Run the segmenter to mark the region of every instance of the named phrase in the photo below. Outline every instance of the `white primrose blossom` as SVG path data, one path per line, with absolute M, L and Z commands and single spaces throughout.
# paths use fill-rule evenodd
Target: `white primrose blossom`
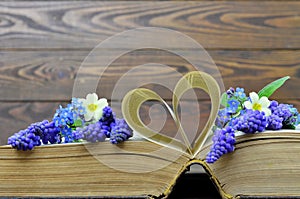
M 83 107 L 85 107 L 86 111 L 86 112 L 84 115 L 85 121 L 96 120 L 96 121 L 100 119 L 102 116 L 103 112 L 103 108 L 104 108 L 109 105 L 108 104 L 107 99 L 103 98 L 102 98 L 98 100 L 98 97 L 96 93 L 91 93 L 93 94 L 88 94 L 86 97 L 86 99 L 81 99 L 81 100 L 83 103 Z
M 248 95 L 250 96 L 250 100 L 245 102 L 244 103 L 245 108 L 248 109 L 256 110 L 264 112 L 266 116 L 272 115 L 271 114 L 271 110 L 269 109 L 270 103 L 270 102 L 267 97 L 263 96 L 264 97 L 259 98 L 258 94 L 254 92 L 252 92 Z

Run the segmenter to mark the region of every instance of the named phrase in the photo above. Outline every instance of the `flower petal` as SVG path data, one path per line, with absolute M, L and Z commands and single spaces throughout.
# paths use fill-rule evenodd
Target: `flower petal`
M 86 99 L 89 105 L 90 104 L 94 104 L 96 101 L 97 103 L 98 97 L 96 93 L 91 93 L 93 94 L 88 94 L 86 97 Z
M 94 115 L 94 112 L 87 111 L 86 114 L 84 114 L 85 121 L 90 121 Z
M 259 101 L 259 97 L 257 93 L 253 92 L 252 91 L 249 95 L 252 103 L 258 102 Z
M 101 116 L 102 118 L 103 113 L 102 109 L 98 109 L 95 113 L 94 111 L 94 118 L 96 121 L 100 120 Z
M 260 98 L 259 101 L 259 102 L 263 108 L 268 108 L 270 106 L 270 102 L 267 97 L 264 96 Z
M 246 109 L 252 109 L 253 106 L 251 102 L 250 101 L 246 101 L 245 103 L 244 101 L 244 105 Z
M 262 110 L 264 112 L 266 116 L 270 116 L 271 114 L 271 110 L 268 108 L 262 108 L 261 112 Z
M 83 99 L 82 102 L 82 106 L 86 108 L 87 108 L 88 104 L 86 99 Z
M 96 103 L 101 110 L 105 107 L 108 106 L 108 103 L 106 98 L 102 98 L 98 100 L 97 103 Z

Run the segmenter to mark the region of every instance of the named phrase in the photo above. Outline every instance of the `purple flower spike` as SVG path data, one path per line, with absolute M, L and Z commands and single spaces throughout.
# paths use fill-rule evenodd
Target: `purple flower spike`
M 104 132 L 101 128 L 101 126 L 100 122 L 97 122 L 93 124 L 89 124 L 89 125 L 82 128 L 77 128 L 73 133 L 73 138 L 76 139 L 82 139 L 86 140 L 90 142 L 99 142 L 104 141 L 106 137 Z
M 108 138 L 110 137 L 111 129 L 111 124 L 114 123 L 115 123 L 115 116 L 114 112 L 113 112 L 111 107 L 108 106 L 103 109 L 103 114 L 99 121 L 101 128 L 105 134 Z
M 234 129 L 231 127 L 228 126 L 224 128 L 216 130 L 216 131 L 213 137 L 213 144 L 210 151 L 207 155 L 206 158 L 206 162 L 209 163 L 213 163 L 218 160 L 221 156 L 227 153 L 234 151 L 235 137 L 234 133 Z
M 112 130 L 110 136 L 110 142 L 113 144 L 117 144 L 122 142 L 126 140 L 131 137 L 132 137 L 133 134 L 131 129 L 129 127 L 124 119 L 116 119 L 116 122 L 114 123 L 112 123 L 111 128 Z
M 31 150 L 36 146 L 40 146 L 41 144 L 41 139 L 44 144 L 48 144 L 49 142 L 52 144 L 56 143 L 60 143 L 60 134 L 59 136 L 60 129 L 55 126 L 54 122 L 50 122 L 46 120 L 44 120 L 44 121 L 36 123 L 31 124 L 27 129 L 19 131 L 19 132 L 8 138 L 8 144 L 11 145 L 18 150 Z
M 256 110 L 247 110 L 244 114 L 239 117 L 235 118 L 232 122 L 232 125 L 235 130 L 244 132 L 245 133 L 250 133 L 261 132 L 265 130 L 267 126 L 267 118 L 264 113 Z

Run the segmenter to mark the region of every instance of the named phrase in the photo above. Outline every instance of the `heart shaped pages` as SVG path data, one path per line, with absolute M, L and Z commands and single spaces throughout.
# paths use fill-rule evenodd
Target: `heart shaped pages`
M 174 89 L 172 100 L 173 110 L 158 94 L 151 90 L 143 88 L 137 88 L 127 93 L 123 99 L 122 104 L 122 109 L 123 115 L 129 126 L 143 137 L 150 141 L 154 142 L 163 146 L 175 149 L 186 154 L 191 158 L 195 158 L 204 144 L 213 125 L 219 109 L 220 99 L 220 90 L 216 81 L 213 77 L 206 73 L 198 71 L 192 71 L 183 76 L 177 83 Z M 205 126 L 197 138 L 193 147 L 192 147 L 187 138 L 187 135 L 181 125 L 178 113 L 178 107 L 180 99 L 187 90 L 195 88 L 199 88 L 205 91 L 210 96 L 211 102 L 211 109 L 209 117 Z M 161 134 L 147 127 L 142 121 L 139 115 L 140 108 L 143 103 L 151 100 L 155 100 L 164 104 L 174 120 L 179 133 L 183 139 L 183 142 L 174 138 Z

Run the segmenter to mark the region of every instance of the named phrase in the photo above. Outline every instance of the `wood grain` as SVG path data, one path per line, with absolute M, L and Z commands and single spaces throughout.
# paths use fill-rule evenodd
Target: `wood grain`
M 124 1 L 40 1 L 9 1 L 0 3 L 0 42 L 0 49 L 11 49 L 64 48 L 92 48 L 105 39 L 117 33 L 139 27 L 163 27 L 178 31 L 190 36 L 206 48 L 246 49 L 255 48 L 300 49 L 300 2 L 294 1 L 275 2 L 269 1 L 240 1 L 210 1 L 164 2 L 140 1 L 136 2 Z M 161 35 L 161 42 L 170 37 Z M 112 43 L 113 48 L 117 46 Z
M 85 57 L 88 55 L 89 51 L 73 51 L 63 50 L 61 51 L 4 51 L 0 52 L 0 100 L 9 101 L 13 100 L 42 101 L 56 100 L 57 101 L 66 101 L 71 99 L 75 79 L 79 68 Z M 148 49 L 150 50 L 139 50 L 128 53 L 117 59 L 104 71 L 104 66 L 101 65 L 102 58 L 101 54 L 95 59 L 88 58 L 92 61 L 82 67 L 87 69 L 83 75 L 85 83 L 82 84 L 87 94 L 91 86 L 100 77 L 101 72 L 105 72 L 101 77 L 97 90 L 98 94 L 109 99 L 118 100 L 122 98 L 126 91 L 138 87 L 139 84 L 144 84 L 145 81 L 160 82 L 173 86 L 182 74 L 195 69 L 192 65 L 185 60 L 175 55 L 165 51 Z M 285 85 L 274 94 L 273 98 L 278 99 L 299 99 L 300 95 L 298 87 L 300 83 L 300 50 L 261 51 L 221 50 L 210 50 L 208 52 L 217 66 L 219 70 L 226 89 L 232 86 L 237 86 L 244 87 L 247 92 L 254 91 L 258 91 L 268 83 L 281 77 L 289 75 L 291 78 Z M 136 66 L 142 65 L 147 63 L 158 63 L 160 64 L 149 66 L 137 72 L 123 84 L 118 84 L 119 96 L 111 95 L 119 78 L 126 72 Z M 171 91 L 159 86 L 152 86 L 150 88 L 155 89 L 164 99 L 171 99 Z M 200 62 L 201 70 L 209 72 L 212 66 L 212 63 Z M 162 64 L 171 67 L 174 71 L 171 72 L 161 65 Z M 201 95 L 200 99 L 207 99 L 207 96 Z M 114 51 L 109 51 L 108 55 L 112 56 Z M 218 74 L 211 74 L 216 77 Z

